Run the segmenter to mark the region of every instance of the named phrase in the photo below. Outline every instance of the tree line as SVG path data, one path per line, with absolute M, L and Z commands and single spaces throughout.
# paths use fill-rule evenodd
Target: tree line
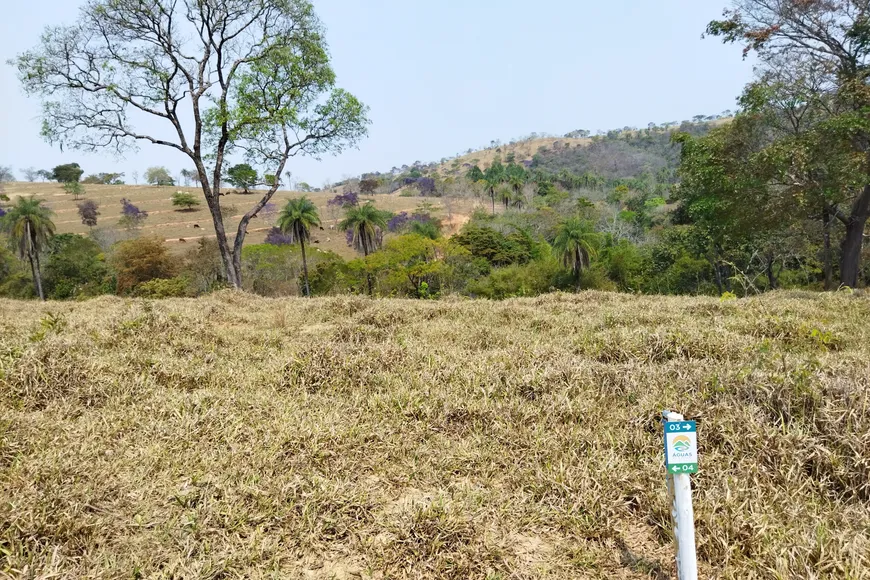
M 857 287 L 867 282 L 866 224 L 870 210 L 870 96 L 867 86 L 867 61 L 870 39 L 861 1 L 823 2 L 740 0 L 706 31 L 758 54 L 757 78 L 744 90 L 732 121 L 713 125 L 701 116 L 694 123 L 622 130 L 596 136 L 583 148 L 557 145 L 537 153 L 532 160 L 516 160 L 512 151 L 486 165 L 455 163 L 447 174 L 419 164 L 386 175 L 369 174 L 342 184 L 349 194 L 391 193 L 441 199 L 448 214 L 453 198 L 480 197 L 489 211 L 477 211 L 459 235 L 445 241 L 423 215 L 387 216 L 365 203 L 357 210 L 368 213 L 362 230 L 347 225 L 348 242 L 361 250 L 362 258 L 342 264 L 332 259 L 335 284 L 304 282 L 304 294 L 339 291 L 401 294 L 384 256 L 404 256 L 422 271 L 404 278 L 415 280 L 413 294 L 431 296 L 446 291 L 493 297 L 533 294 L 553 289 L 610 288 L 636 292 L 744 294 L 783 287 L 824 288 Z M 49 30 L 38 47 L 14 60 L 25 89 L 46 103 L 45 136 L 85 150 L 112 148 L 122 152 L 138 140 L 175 149 L 191 161 L 213 222 L 223 281 L 239 289 L 274 257 L 278 243 L 245 252 L 247 224 L 268 206 L 292 155 L 332 153 L 357 142 L 367 131 L 366 107 L 335 85 L 318 19 L 306 1 L 169 3 L 158 0 L 146 6 L 121 3 L 88 12 L 74 25 Z M 220 189 L 226 179 L 235 179 L 245 191 L 263 185 L 239 225 L 232 245 L 225 231 Z M 126 114 L 134 110 L 167 125 L 174 139 L 160 138 L 137 131 Z M 278 230 L 271 239 L 304 243 L 299 233 Z M 389 236 L 393 219 L 420 230 Z M 180 125 L 180 106 L 194 117 L 192 128 Z M 248 163 L 224 169 L 231 154 L 244 156 Z M 147 39 L 147 48 L 129 38 Z M 269 285 L 257 278 L 266 293 Z

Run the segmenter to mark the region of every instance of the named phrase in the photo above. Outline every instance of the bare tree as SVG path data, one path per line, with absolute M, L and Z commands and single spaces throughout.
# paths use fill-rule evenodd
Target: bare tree
M 272 175 L 282 174 L 290 157 L 300 154 L 315 155 L 340 151 L 366 134 L 367 108 L 348 92 L 336 88 L 321 25 L 309 2 L 302 0 L 89 0 L 75 25 L 47 28 L 39 46 L 13 60 L 26 93 L 42 97 L 44 108 L 44 133 L 50 141 L 89 151 L 110 148 L 121 154 L 142 141 L 177 150 L 194 163 L 213 222 L 228 284 L 241 288 L 241 250 L 250 220 L 268 203 L 277 189 L 277 180 L 242 217 L 231 248 L 220 209 L 221 184 L 227 157 L 239 154 Z M 155 133 L 140 132 L 137 120 L 155 128 Z M 170 132 L 158 129 L 157 120 Z
M 38 170 L 33 167 L 29 167 L 21 170 L 21 171 L 25 178 L 29 182 L 34 182 L 39 176 Z

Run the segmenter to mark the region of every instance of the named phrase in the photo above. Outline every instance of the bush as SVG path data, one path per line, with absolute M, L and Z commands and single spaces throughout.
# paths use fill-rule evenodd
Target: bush
M 263 243 L 276 246 L 295 245 L 291 235 L 283 232 L 279 227 L 272 227 L 267 234 Z
M 473 256 L 486 259 L 491 265 L 498 266 L 528 263 L 534 255 L 534 242 L 529 236 L 516 232 L 506 236 L 502 233 L 488 227 L 469 225 L 458 235 L 453 238 L 454 242 L 468 249 Z
M 225 287 L 224 268 L 217 241 L 209 238 L 200 238 L 196 246 L 189 249 L 185 257 L 185 263 L 183 274 L 187 279 L 191 293 L 195 295 L 201 295 Z
M 626 240 L 622 240 L 614 245 L 604 248 L 599 257 L 599 262 L 606 270 L 606 276 L 616 284 L 621 291 L 638 291 L 643 286 L 646 263 L 645 257 L 635 245 Z
M 379 291 L 385 295 L 400 295 L 412 297 L 429 297 L 440 292 L 442 280 L 449 273 L 444 258 L 445 252 L 448 248 L 446 243 L 416 234 L 406 234 L 388 241 L 383 249 L 368 256 L 365 260 L 365 271 L 377 277 Z M 426 284 L 424 293 L 422 286 Z
M 181 191 L 176 191 L 172 197 L 172 206 L 183 208 L 185 210 L 190 210 L 197 206 L 199 206 L 201 202 L 196 196 L 190 193 Z
M 155 279 L 139 284 L 135 289 L 133 293 L 137 297 L 157 299 L 181 297 L 186 297 L 190 295 L 189 282 L 185 277 L 176 277 L 168 279 Z
M 114 292 L 115 285 L 101 248 L 95 241 L 75 234 L 60 234 L 53 237 L 49 245 L 48 254 L 44 260 L 43 278 L 46 295 L 50 298 L 60 300 L 99 295 Z
M 309 283 L 312 295 L 328 295 L 335 291 L 340 290 L 341 286 L 342 275 L 345 265 L 345 261 L 339 256 L 332 252 L 318 252 L 314 263 L 309 262 Z
M 178 261 L 170 254 L 163 238 L 149 236 L 120 242 L 117 246 L 111 261 L 117 276 L 117 293 L 122 294 L 130 292 L 142 283 L 157 279 L 174 277 L 178 269 Z
M 8 241 L 4 236 L 0 241 L 0 296 L 21 299 L 29 299 L 35 297 L 35 292 L 29 268 L 8 249 Z
M 588 290 L 616 291 L 619 289 L 616 283 L 608 277 L 607 271 L 604 265 L 597 263 L 588 268 L 584 269 L 580 275 L 580 288 Z
M 564 270 L 557 260 L 551 257 L 524 264 L 517 264 L 495 269 L 486 277 L 468 283 L 467 292 L 471 296 L 495 299 L 504 299 L 514 297 L 536 296 L 565 286 L 566 278 Z
M 301 253 L 297 245 L 254 244 L 244 246 L 242 252 L 243 285 L 246 290 L 265 296 L 287 296 L 300 294 L 298 281 L 301 271 Z
M 650 279 L 645 285 L 645 290 L 656 293 L 669 294 L 718 294 L 713 284 L 709 281 L 712 276 L 712 267 L 708 261 L 700 258 L 694 258 L 687 254 L 681 254 L 663 273 Z

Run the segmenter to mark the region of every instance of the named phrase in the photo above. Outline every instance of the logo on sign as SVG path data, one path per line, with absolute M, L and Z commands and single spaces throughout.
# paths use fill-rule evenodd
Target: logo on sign
M 686 435 L 681 435 L 674 438 L 673 443 L 673 447 L 675 451 L 680 452 L 687 452 L 691 449 L 692 445 L 691 441 Z

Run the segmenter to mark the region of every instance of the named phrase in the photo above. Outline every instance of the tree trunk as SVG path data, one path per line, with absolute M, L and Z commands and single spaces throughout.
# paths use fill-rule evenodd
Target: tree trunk
M 30 222 L 27 220 L 26 227 L 27 245 L 28 247 L 27 252 L 31 267 L 36 291 L 40 300 L 45 301 L 44 291 L 43 291 L 39 261 L 37 252 L 35 250 Z
M 768 254 L 766 258 L 766 272 L 770 289 L 773 290 L 777 289 L 778 284 L 776 278 L 773 267 L 774 265 L 774 257 L 772 254 Z
M 492 206 L 492 215 L 495 215 L 495 199 L 494 190 L 491 189 L 490 194 Z
M 237 289 L 241 289 L 241 280 L 236 271 L 233 260 L 233 255 L 230 249 L 224 226 L 219 204 L 219 195 L 212 195 L 210 192 L 206 194 L 206 202 L 211 214 L 224 270 L 226 282 Z M 206 190 L 205 185 L 202 189 Z
M 366 273 L 368 293 L 370 297 L 373 296 L 373 283 L 371 275 L 368 271 L 368 268 L 366 267 L 367 271 Z M 369 254 L 369 250 L 367 241 L 367 237 L 365 234 L 361 236 L 361 240 L 363 249 L 364 257 L 365 259 Z
M 583 265 L 582 256 L 578 248 L 574 255 L 573 274 L 576 280 L 576 292 L 580 292 L 582 282 L 581 278 Z
M 715 281 L 720 297 L 724 292 L 722 277 L 722 273 L 719 265 L 718 260 L 712 260 L 708 258 L 708 260 L 713 268 L 714 272 Z
M 858 277 L 866 223 L 870 214 L 870 185 L 867 185 L 853 203 L 850 215 L 846 221 L 846 233 L 842 243 L 841 268 L 841 284 L 855 289 L 858 284 Z
M 300 238 L 300 243 L 302 256 L 303 266 L 304 293 L 305 296 L 311 298 L 310 289 L 306 257 L 304 239 L 301 235 Z
M 833 271 L 831 241 L 831 232 L 832 216 L 829 208 L 826 204 L 823 210 L 823 263 L 824 285 L 824 291 L 830 291 L 833 287 Z

